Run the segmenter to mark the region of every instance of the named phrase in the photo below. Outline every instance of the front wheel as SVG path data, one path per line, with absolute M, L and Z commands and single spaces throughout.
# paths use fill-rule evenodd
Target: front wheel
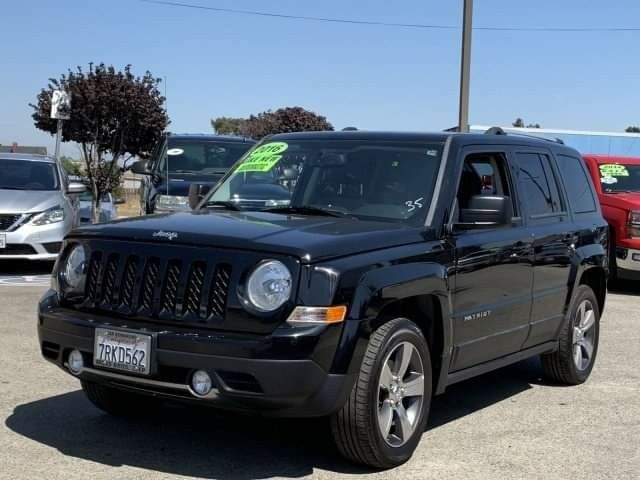
M 397 318 L 379 327 L 371 337 L 361 367 L 359 376 L 347 402 L 331 419 L 332 435 L 341 454 L 352 461 L 376 468 L 391 468 L 406 462 L 416 449 L 426 425 L 431 401 L 432 389 L 431 361 L 428 345 L 420 329 L 408 319 Z

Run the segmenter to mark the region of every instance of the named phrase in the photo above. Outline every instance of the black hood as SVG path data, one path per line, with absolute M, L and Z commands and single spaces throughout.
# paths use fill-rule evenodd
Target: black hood
M 87 226 L 75 231 L 72 236 L 91 236 L 170 244 L 198 245 L 279 253 L 297 256 L 304 263 L 424 241 L 428 230 L 392 223 L 357 220 L 350 218 L 338 218 L 319 216 L 288 215 L 264 212 L 215 212 L 205 211 L 152 215 L 102 224 Z

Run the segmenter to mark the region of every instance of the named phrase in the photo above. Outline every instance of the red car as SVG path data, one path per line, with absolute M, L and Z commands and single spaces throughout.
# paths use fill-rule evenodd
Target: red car
M 594 182 L 602 209 L 602 213 L 610 226 L 610 267 L 612 275 L 622 279 L 640 280 L 640 158 L 622 157 L 615 157 L 600 155 L 584 155 L 583 157 Z

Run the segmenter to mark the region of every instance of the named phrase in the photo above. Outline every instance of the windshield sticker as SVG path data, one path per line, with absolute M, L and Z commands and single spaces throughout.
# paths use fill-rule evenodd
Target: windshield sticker
M 419 197 L 418 199 L 406 201 L 405 204 L 407 207 L 409 213 L 412 212 L 418 208 L 419 209 L 423 208 L 424 197 Z
M 184 150 L 180 148 L 175 148 L 167 150 L 167 155 L 173 156 L 182 155 L 184 152 Z
M 252 172 L 268 172 L 275 166 L 282 157 L 281 153 L 285 151 L 288 147 L 288 144 L 284 142 L 272 142 L 263 145 L 251 152 L 236 171 L 237 173 Z
M 438 154 L 438 150 L 427 150 L 427 156 L 437 156 Z
M 614 184 L 618 183 L 618 179 L 614 177 L 608 176 L 606 176 L 601 178 L 601 183 L 609 185 Z
M 625 176 L 623 177 L 629 176 L 629 171 L 625 165 L 615 164 L 603 164 L 599 166 L 602 177 L 620 177 Z

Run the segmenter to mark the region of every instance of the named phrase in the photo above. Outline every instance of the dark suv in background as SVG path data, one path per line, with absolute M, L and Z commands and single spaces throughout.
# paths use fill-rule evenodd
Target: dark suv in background
M 195 188 L 198 196 L 204 195 L 255 142 L 250 139 L 242 137 L 196 134 L 173 134 L 167 133 L 154 150 L 150 160 L 137 162 L 132 168 L 132 172 L 144 175 L 141 188 L 140 207 L 141 214 L 164 212 L 185 211 L 190 209 L 189 198 L 190 189 Z
M 582 384 L 592 372 L 598 348 L 599 320 L 605 304 L 607 269 L 607 227 L 581 157 L 575 150 L 551 141 L 500 134 L 325 132 L 274 135 L 249 152 L 201 203 L 199 210 L 89 226 L 68 236 L 53 275 L 54 285 L 40 301 L 38 331 L 43 356 L 78 378 L 87 397 L 102 410 L 117 415 L 152 415 L 161 400 L 188 402 L 278 416 L 329 416 L 335 442 L 343 455 L 354 461 L 383 469 L 397 465 L 411 457 L 426 426 L 433 394 L 442 394 L 449 385 L 539 354 L 547 378 L 563 384 Z M 248 199 L 259 190 L 271 198 Z

